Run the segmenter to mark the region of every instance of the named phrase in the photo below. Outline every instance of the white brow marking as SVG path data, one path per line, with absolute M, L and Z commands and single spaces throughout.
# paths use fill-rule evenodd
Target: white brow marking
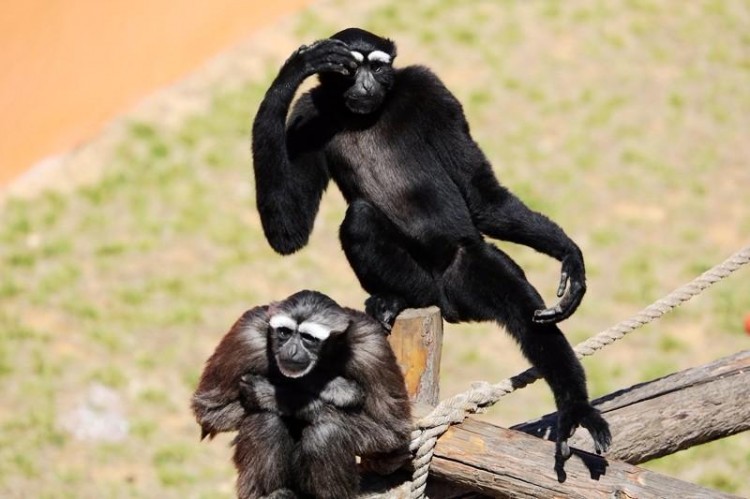
M 297 322 L 289 316 L 281 314 L 277 314 L 270 318 L 269 323 L 272 328 L 276 329 L 284 327 L 293 330 L 297 329 Z
M 319 340 L 324 341 L 331 335 L 331 328 L 322 324 L 311 322 L 303 322 L 299 327 L 300 333 L 306 333 L 314 337 Z
M 376 61 L 388 64 L 391 62 L 391 56 L 383 51 L 376 50 L 368 53 L 368 61 Z
M 351 51 L 351 55 L 359 62 L 363 62 L 364 58 L 363 54 L 359 52 L 355 51 Z

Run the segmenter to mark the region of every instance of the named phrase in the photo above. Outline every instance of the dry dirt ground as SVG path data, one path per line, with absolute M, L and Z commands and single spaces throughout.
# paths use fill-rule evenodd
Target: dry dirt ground
M 6 185 L 31 166 L 46 157 L 58 155 L 92 138 L 104 124 L 158 88 L 174 82 L 222 50 L 246 38 L 253 32 L 303 7 L 310 0 L 280 0 L 272 2 L 225 0 L 194 2 L 186 0 L 115 0 L 104 2 L 86 0 L 73 2 L 61 0 L 9 0 L 0 9 L 0 83 L 0 186 Z

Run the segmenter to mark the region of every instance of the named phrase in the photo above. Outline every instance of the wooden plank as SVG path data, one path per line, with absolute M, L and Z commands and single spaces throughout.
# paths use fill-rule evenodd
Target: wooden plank
M 523 497 L 544 499 L 555 498 L 635 498 L 696 497 L 728 498 L 735 497 L 617 461 L 577 450 L 562 468 L 556 465 L 554 443 L 519 432 L 498 427 L 469 418 L 462 424 L 449 429 L 438 441 L 431 468 L 432 475 L 492 497 L 511 498 Z
M 607 457 L 635 464 L 676 452 L 689 447 L 745 431 L 750 427 L 750 351 L 744 351 L 708 364 L 676 373 L 650 382 L 640 384 L 595 400 L 593 404 L 600 409 L 611 426 L 614 441 Z M 516 430 L 549 439 L 555 439 L 556 414 L 549 414 L 538 420 L 511 427 Z M 588 432 L 579 430 L 569 442 L 572 446 L 587 449 L 594 448 Z

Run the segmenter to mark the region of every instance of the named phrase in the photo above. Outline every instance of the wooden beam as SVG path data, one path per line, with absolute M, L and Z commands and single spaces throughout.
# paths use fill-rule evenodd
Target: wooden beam
M 413 402 L 431 405 L 435 405 L 439 400 L 439 373 L 442 348 L 443 331 L 441 315 L 437 306 L 423 309 L 406 309 L 397 317 L 389 339 L 392 348 L 404 373 L 408 392 Z
M 519 432 L 498 427 L 469 418 L 462 424 L 451 428 L 437 442 L 430 475 L 493 497 L 506 498 L 526 497 L 531 498 L 623 498 L 701 497 L 724 498 L 735 497 L 627 464 L 577 450 L 573 450 L 573 456 L 561 467 L 556 464 L 554 456 L 555 448 L 554 443 Z
M 673 453 L 677 451 L 750 429 L 750 349 L 705 365 L 693 368 L 607 395 L 593 402 L 602 412 L 612 428 L 613 443 L 607 457 L 635 464 Z M 537 420 L 512 427 L 514 429 L 545 438 L 555 439 L 556 414 L 549 414 Z M 571 446 L 587 449 L 594 448 L 587 431 L 578 431 L 570 441 Z

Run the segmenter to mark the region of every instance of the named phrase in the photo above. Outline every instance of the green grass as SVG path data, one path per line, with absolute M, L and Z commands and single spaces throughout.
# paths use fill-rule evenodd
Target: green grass
M 339 1 L 324 2 L 303 13 L 280 36 L 290 43 L 285 53 L 259 53 L 254 46 L 244 55 L 261 61 L 251 70 L 239 70 L 209 88 L 208 104 L 175 123 L 160 112 L 130 115 L 118 129 L 122 139 L 99 154 L 100 180 L 63 191 L 7 200 L 0 210 L 0 382 L 4 391 L 0 417 L 0 497 L 232 497 L 231 437 L 201 443 L 188 406 L 203 364 L 223 334 L 244 310 L 305 288 L 322 290 L 346 305 L 360 308 L 364 295 L 338 246 L 337 230 L 346 206 L 334 187 L 326 194 L 309 246 L 285 259 L 268 249 L 256 214 L 249 137 L 253 114 L 278 66 L 295 47 L 352 24 L 368 27 L 393 38 L 401 47 L 397 64 L 422 63 L 431 66 L 465 105 L 473 135 L 487 153 L 503 183 L 558 222 L 582 246 L 589 272 L 589 291 L 578 313 L 562 326 L 576 342 L 628 316 L 727 257 L 750 240 L 750 211 L 747 206 L 750 111 L 749 6 L 740 0 L 695 1 L 675 9 L 665 3 L 644 0 L 610 3 L 591 0 L 522 2 L 376 1 L 366 8 Z M 585 361 L 594 396 L 748 348 L 741 321 L 750 310 L 750 275 L 745 268 L 673 314 Z M 491 324 L 447 325 L 441 379 L 444 397 L 466 389 L 474 379 L 497 381 L 527 367 L 515 344 Z M 750 476 L 750 438 L 744 434 L 645 464 L 659 471 L 741 495 L 750 495 L 750 487 L 737 477 Z M 60 424 L 96 382 L 110 387 L 120 398 L 131 429 L 125 441 L 108 443 L 75 440 Z M 553 410 L 549 389 L 540 382 L 502 401 L 487 417 L 508 426 Z M 503 244 L 550 302 L 557 285 L 560 264 L 527 249 Z

